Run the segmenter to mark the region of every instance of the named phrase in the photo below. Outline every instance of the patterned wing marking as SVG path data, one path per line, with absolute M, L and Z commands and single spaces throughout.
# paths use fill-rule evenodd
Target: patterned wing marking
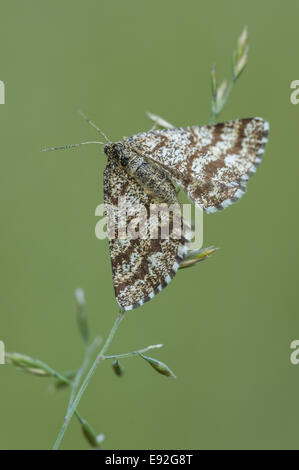
M 123 142 L 130 147 L 135 148 L 146 157 L 160 164 L 168 173 L 182 188 L 193 202 L 208 212 L 214 212 L 227 207 L 240 198 L 245 192 L 247 180 L 256 170 L 261 161 L 268 138 L 269 124 L 260 118 L 247 118 L 209 126 L 198 126 L 183 128 L 154 131 L 136 135 Z
M 188 242 L 187 238 L 189 232 L 182 233 L 181 238 L 170 237 L 162 240 L 160 230 L 157 239 L 145 238 L 122 238 L 116 229 L 114 239 L 110 230 L 119 219 L 121 215 L 118 203 L 120 197 L 125 196 L 128 206 L 131 207 L 136 204 L 141 204 L 149 211 L 150 205 L 155 203 L 154 199 L 146 193 L 142 187 L 120 167 L 115 162 L 111 157 L 104 173 L 104 198 L 106 213 L 113 278 L 116 298 L 121 308 L 128 310 L 138 307 L 151 299 L 169 283 L 176 273 L 180 264 L 186 255 Z M 150 220 L 149 216 L 146 221 L 148 231 L 150 228 Z M 130 217 L 126 222 L 130 224 Z M 170 234 L 171 232 L 171 220 L 170 221 Z

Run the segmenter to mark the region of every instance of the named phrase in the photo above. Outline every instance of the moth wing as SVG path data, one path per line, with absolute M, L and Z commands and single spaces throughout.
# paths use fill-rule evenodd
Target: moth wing
M 149 238 L 152 220 L 149 216 L 150 206 L 156 202 L 148 193 L 110 157 L 104 173 L 104 197 L 113 279 L 116 299 L 122 309 L 129 310 L 138 307 L 152 298 L 168 284 L 176 273 L 187 252 L 189 230 L 185 228 L 179 237 L 177 232 L 171 230 L 173 222 L 171 212 L 169 213 L 170 229 L 169 238 L 162 238 L 162 234 L 159 229 L 157 238 Z M 129 229 L 132 225 L 137 226 L 144 223 L 148 231 L 146 237 L 142 238 L 129 236 L 123 232 L 123 229 Z M 146 210 L 146 216 L 135 213 L 128 216 L 127 220 L 123 219 L 122 198 L 125 198 L 125 205 L 130 208 L 143 206 Z
M 160 164 L 168 173 L 182 188 L 193 202 L 208 212 L 213 212 L 227 207 L 241 197 L 245 192 L 247 180 L 256 170 L 261 161 L 268 138 L 269 123 L 260 118 L 247 118 L 206 126 L 199 126 L 151 131 L 131 137 L 128 141 L 137 151 L 146 157 Z

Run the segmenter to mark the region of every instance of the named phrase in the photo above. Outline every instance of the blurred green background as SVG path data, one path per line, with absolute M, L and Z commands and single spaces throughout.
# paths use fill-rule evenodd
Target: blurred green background
M 263 164 L 249 183 L 248 192 L 240 202 L 227 210 L 204 218 L 204 246 L 212 244 L 221 248 L 212 258 L 192 269 L 180 272 L 165 291 L 143 307 L 127 314 L 110 349 L 111 353 L 124 352 L 162 341 L 166 347 L 151 354 L 166 362 L 179 377 L 176 381 L 158 375 L 142 360 L 134 358 L 125 361 L 126 374 L 122 380 L 114 376 L 107 361 L 98 370 L 80 404 L 80 411 L 98 432 L 106 434 L 105 449 L 180 449 L 298 448 L 299 392 L 299 368 L 290 363 L 290 342 L 299 337 L 298 292 L 298 228 L 297 185 L 299 165 L 298 150 L 298 107 L 290 103 L 290 82 L 299 78 L 298 59 L 298 25 L 299 5 L 296 1 L 204 2 L 192 0 L 136 1 L 14 1 L 2 0 L 0 19 L 1 62 L 0 75 L 6 86 L 6 104 L 0 106 L 1 138 L 1 257 L 0 336 L 9 351 L 23 352 L 42 359 L 61 371 L 76 367 L 82 359 L 83 347 L 76 327 L 74 289 L 80 286 L 86 291 L 90 323 L 93 334 L 107 335 L 117 311 L 113 290 L 107 242 L 96 239 L 94 232 L 96 222 L 95 207 L 103 201 L 102 178 L 106 156 L 94 146 L 64 152 L 40 153 L 40 148 L 95 139 L 97 134 L 75 113 L 79 106 L 114 140 L 148 129 L 151 125 L 144 112 L 149 110 L 178 125 L 205 124 L 210 118 L 210 70 L 215 61 L 219 79 L 230 78 L 232 51 L 245 23 L 249 28 L 250 48 L 249 65 L 237 85 L 220 120 L 259 115 L 270 121 L 271 133 Z M 69 394 L 66 390 L 54 394 L 48 380 L 24 374 L 7 365 L 0 367 L 0 448 L 5 449 L 43 449 L 53 445 L 64 415 Z M 63 449 L 88 448 L 74 418 L 63 442 Z

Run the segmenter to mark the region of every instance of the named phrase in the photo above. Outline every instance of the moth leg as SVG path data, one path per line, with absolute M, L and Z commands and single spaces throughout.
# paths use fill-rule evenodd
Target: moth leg
M 151 130 L 155 130 L 157 128 L 165 128 L 170 129 L 174 128 L 174 126 L 164 119 L 157 115 L 155 115 L 149 112 L 147 112 L 147 116 L 153 121 L 154 125 Z

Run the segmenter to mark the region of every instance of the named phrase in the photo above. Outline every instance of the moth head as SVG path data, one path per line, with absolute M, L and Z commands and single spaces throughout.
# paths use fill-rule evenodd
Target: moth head
M 104 151 L 107 156 L 112 158 L 116 160 L 119 165 L 123 167 L 126 167 L 128 163 L 130 158 L 130 154 L 129 153 L 124 146 L 120 143 L 114 143 L 110 144 L 110 143 L 104 147 Z

